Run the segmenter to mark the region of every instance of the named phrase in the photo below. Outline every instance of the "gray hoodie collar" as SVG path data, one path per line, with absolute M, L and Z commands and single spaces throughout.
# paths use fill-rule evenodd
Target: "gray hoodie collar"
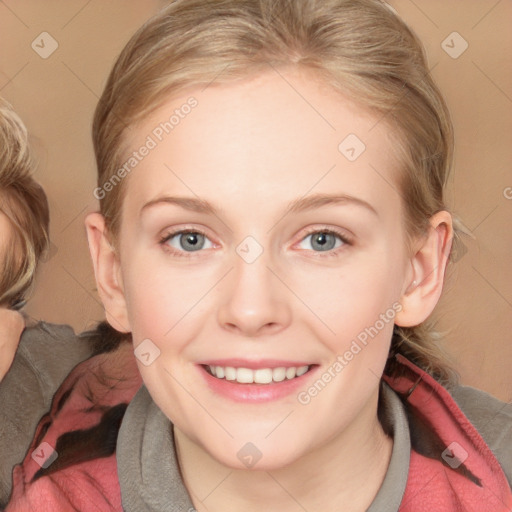
M 173 431 L 171 422 L 154 403 L 143 384 L 126 410 L 117 441 L 117 464 L 123 507 L 126 512 L 191 512 L 195 510 L 181 477 L 175 449 Z M 387 424 L 387 429 L 392 433 L 394 441 L 390 463 L 383 483 L 367 512 L 397 512 L 406 486 L 409 466 L 410 450 L 410 440 L 408 424 L 404 407 L 398 397 L 387 384 L 383 383 L 381 390 L 381 416 Z

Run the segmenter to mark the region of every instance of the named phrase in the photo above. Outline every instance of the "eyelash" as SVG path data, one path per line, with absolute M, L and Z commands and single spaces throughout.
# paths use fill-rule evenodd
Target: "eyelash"
M 159 243 L 163 248 L 167 252 L 174 256 L 181 257 L 190 257 L 186 254 L 194 254 L 192 253 L 188 253 L 185 251 L 178 251 L 171 247 L 167 245 L 167 242 L 179 234 L 183 235 L 189 233 L 200 234 L 206 237 L 208 236 L 205 232 L 199 229 L 195 228 L 188 228 L 186 229 L 178 230 L 167 233 L 160 238 Z
M 317 233 L 331 234 L 336 236 L 343 242 L 342 246 L 326 251 L 312 251 L 315 255 L 314 257 L 326 258 L 333 257 L 337 257 L 340 251 L 344 250 L 345 246 L 349 246 L 353 245 L 353 239 L 344 232 L 333 228 L 326 228 L 312 228 L 306 231 L 306 232 L 302 237 L 300 241 L 301 242 L 311 235 Z
M 349 246 L 353 245 L 353 240 L 344 232 L 331 228 L 312 228 L 306 232 L 299 242 L 299 243 L 306 239 L 309 236 L 316 233 L 323 233 L 337 236 L 343 243 L 343 245 L 335 249 L 323 252 L 321 251 L 310 251 L 315 253 L 315 257 L 325 258 L 326 257 L 334 257 L 338 256 L 339 251 L 343 250 L 344 246 Z M 174 256 L 181 257 L 189 257 L 194 252 L 178 251 L 168 246 L 166 243 L 177 235 L 183 235 L 189 233 L 199 234 L 208 238 L 208 235 L 200 229 L 196 228 L 185 228 L 187 229 L 178 230 L 167 233 L 160 238 L 159 243 L 164 249 L 165 251 L 170 253 Z M 200 250 L 196 252 L 201 252 Z

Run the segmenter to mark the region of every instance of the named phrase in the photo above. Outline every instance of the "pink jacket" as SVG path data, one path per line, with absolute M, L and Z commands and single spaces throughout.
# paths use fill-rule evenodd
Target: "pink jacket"
M 125 409 L 142 383 L 130 344 L 125 343 L 114 353 L 95 356 L 78 365 L 67 377 L 55 395 L 50 412 L 41 419 L 32 444 L 24 460 L 13 472 L 13 491 L 6 512 L 109 511 L 122 511 L 115 453 L 117 434 Z M 500 464 L 475 428 L 466 417 L 448 392 L 429 375 L 406 359 L 398 355 L 404 374 L 395 378 L 382 377 L 402 399 L 408 410 L 436 439 L 439 454 L 438 458 L 429 458 L 412 450 L 406 490 L 399 508 L 399 512 L 510 512 L 512 508 L 512 492 Z M 58 455 L 56 459 L 52 454 L 55 447 Z M 80 436 L 75 435 L 78 428 L 82 431 Z
M 406 403 L 409 411 L 414 415 L 434 433 L 441 443 L 439 450 L 440 457 L 436 459 L 428 458 L 412 450 L 407 485 L 399 511 L 408 512 L 434 511 L 439 512 L 508 512 L 512 511 L 512 492 L 505 475 L 498 461 L 479 433 L 460 409 L 447 390 L 429 375 L 402 356 L 397 355 L 405 374 L 396 378 L 386 376 L 382 377 Z M 471 480 L 478 482 L 476 486 Z

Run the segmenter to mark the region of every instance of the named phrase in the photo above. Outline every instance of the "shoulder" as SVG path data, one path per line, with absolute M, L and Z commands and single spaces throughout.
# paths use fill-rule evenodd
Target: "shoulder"
M 449 392 L 466 415 L 478 429 L 481 432 L 498 435 L 498 437 L 505 437 L 512 434 L 512 403 L 503 402 L 486 392 L 469 386 L 459 385 L 449 389 Z M 501 427 L 499 434 L 492 423 L 496 423 Z M 490 437 L 496 437 L 495 435 Z
M 57 324 L 41 321 L 28 323 L 22 334 L 20 343 L 23 343 L 26 348 L 33 349 L 35 354 L 41 351 L 37 348 L 42 345 L 47 347 L 50 344 L 57 347 L 67 344 L 73 343 L 80 338 L 71 326 L 66 324 Z
M 512 403 L 503 402 L 483 391 L 469 386 L 456 386 L 448 390 L 462 411 L 469 420 L 473 424 L 499 461 L 508 479 L 512 484 Z
M 18 373 L 14 377 L 18 382 L 23 376 L 20 372 L 32 373 L 32 377 L 36 378 L 42 395 L 50 400 L 57 387 L 75 365 L 87 358 L 93 353 L 86 340 L 75 334 L 74 330 L 68 325 L 59 325 L 40 321 L 26 328 L 23 332 L 13 366 L 13 373 Z
M 17 351 L 10 370 L 0 384 L 0 453 L 2 457 L 0 468 L 0 505 L 5 502 L 10 492 L 12 467 L 24 457 L 34 433 L 37 423 L 50 406 L 53 395 L 58 387 L 75 365 L 90 356 L 91 351 L 86 341 L 79 338 L 70 326 L 37 322 L 23 331 Z
M 392 375 L 383 377 L 399 396 L 406 407 L 411 441 L 411 461 L 410 474 L 415 476 L 411 481 L 414 485 L 407 487 L 408 498 L 417 501 L 422 491 L 426 500 L 433 492 L 432 487 L 426 485 L 425 480 L 441 471 L 445 477 L 435 492 L 460 505 L 471 502 L 487 506 L 486 510 L 490 510 L 489 500 L 512 504 L 511 477 L 511 453 L 510 406 L 477 389 L 453 385 L 445 388 L 424 370 L 402 356 L 397 355 L 398 371 Z M 455 505 L 449 510 L 460 510 Z
M 44 510 L 62 510 L 63 504 L 72 504 L 76 510 L 90 510 L 93 503 L 104 510 L 120 510 L 120 497 L 117 480 L 115 451 L 120 426 L 127 406 L 142 383 L 131 345 L 127 343 L 120 346 L 112 352 L 95 355 L 77 365 L 68 375 L 55 394 L 49 411 L 40 421 L 29 449 L 22 463 L 13 469 L 13 490 L 7 511 L 27 510 L 26 504 L 30 504 L 31 509 Z

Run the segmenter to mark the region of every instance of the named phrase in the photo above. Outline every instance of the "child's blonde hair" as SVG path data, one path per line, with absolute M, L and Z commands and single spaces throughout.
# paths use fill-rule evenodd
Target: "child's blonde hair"
M 213 81 L 222 83 L 283 66 L 294 65 L 308 68 L 364 108 L 376 114 L 379 120 L 391 127 L 394 145 L 402 167 L 398 189 L 405 210 L 404 223 L 409 246 L 415 237 L 426 233 L 431 215 L 445 209 L 444 192 L 452 162 L 453 134 L 449 113 L 440 92 L 430 76 L 423 47 L 415 35 L 387 4 L 374 0 L 176 0 L 140 28 L 123 50 L 112 71 L 95 112 L 93 137 L 98 169 L 98 189 L 110 191 L 101 195 L 100 206 L 114 243 L 118 234 L 126 183 L 118 182 L 112 187 L 112 179 L 123 162 L 125 130 L 160 106 L 173 93 L 190 86 L 205 86 Z M 395 327 L 387 371 L 393 371 L 393 354 L 400 352 L 443 382 L 449 383 L 453 375 L 439 351 L 433 330 L 425 324 L 410 328 Z
M 7 217 L 12 230 L 10 243 L 1 263 L 0 278 L 0 306 L 11 307 L 22 301 L 34 278 L 37 262 L 48 246 L 49 210 L 46 196 L 42 188 L 32 177 L 33 164 L 28 144 L 28 137 L 26 127 L 7 101 L 0 97 L 0 211 Z

